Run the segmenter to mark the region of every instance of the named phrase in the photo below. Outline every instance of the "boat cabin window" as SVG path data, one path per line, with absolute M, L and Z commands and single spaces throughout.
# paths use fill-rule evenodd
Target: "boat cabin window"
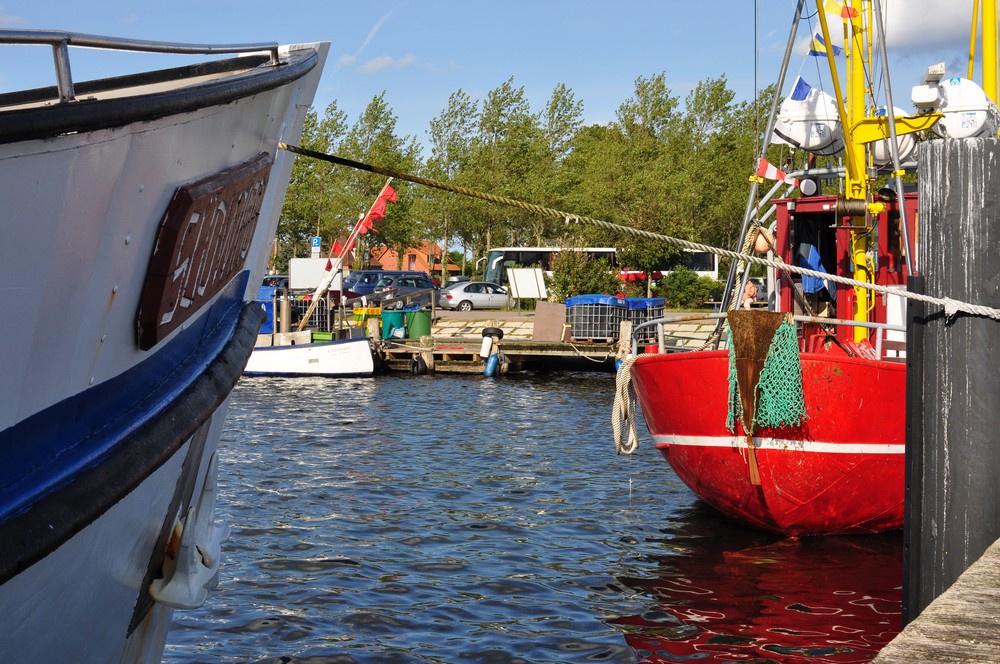
M 838 256 L 836 231 L 833 227 L 834 217 L 828 214 L 801 214 L 796 216 L 792 226 L 792 258 L 795 265 L 818 271 L 836 274 Z M 807 275 L 800 275 L 795 278 L 797 288 L 802 294 L 806 308 L 796 297 L 796 312 L 827 317 L 836 316 L 837 286 L 834 282 Z

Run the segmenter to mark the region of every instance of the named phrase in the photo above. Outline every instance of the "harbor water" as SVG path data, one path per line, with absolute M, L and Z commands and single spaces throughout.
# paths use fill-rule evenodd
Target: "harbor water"
M 219 585 L 201 609 L 175 612 L 164 662 L 408 662 L 866 662 L 899 631 L 902 572 L 902 533 L 873 536 L 785 539 L 745 528 L 721 517 L 694 498 L 645 435 L 633 456 L 615 455 L 609 418 L 615 386 L 610 374 L 565 372 L 500 377 L 391 375 L 357 380 L 252 378 L 239 381 L 221 442 L 218 520 L 230 526 Z

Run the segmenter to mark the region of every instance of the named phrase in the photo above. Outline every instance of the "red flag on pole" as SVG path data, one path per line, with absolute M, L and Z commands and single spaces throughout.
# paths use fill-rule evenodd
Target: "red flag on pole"
M 360 221 L 358 227 L 358 233 L 363 234 L 372 229 L 375 221 L 383 219 L 385 215 L 387 202 L 395 202 L 398 198 L 395 190 L 387 184 L 371 208 L 367 216 Z
M 354 240 L 352 239 L 348 241 L 346 246 L 341 246 L 340 242 L 336 240 L 333 241 L 333 247 L 330 248 L 330 257 L 326 259 L 326 271 L 328 272 L 333 269 L 333 257 L 343 258 L 354 245 Z

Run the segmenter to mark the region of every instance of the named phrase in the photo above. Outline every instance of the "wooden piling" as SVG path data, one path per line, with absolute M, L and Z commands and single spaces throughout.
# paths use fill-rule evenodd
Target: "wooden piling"
M 904 568 L 904 624 L 914 618 L 957 579 L 1000 535 L 1000 443 L 1000 375 L 996 360 L 1000 347 L 1000 321 L 960 313 L 951 317 L 936 307 L 914 309 L 908 353 L 908 487 L 910 504 L 906 532 L 907 559 Z M 919 161 L 920 238 L 919 253 L 924 291 L 929 295 L 1000 308 L 1000 143 L 997 139 L 930 140 L 921 146 Z

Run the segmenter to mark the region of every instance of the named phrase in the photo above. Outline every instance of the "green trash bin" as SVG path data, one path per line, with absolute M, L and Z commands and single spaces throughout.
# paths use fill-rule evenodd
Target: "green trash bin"
M 431 331 L 431 314 L 430 310 L 418 309 L 405 310 L 405 318 L 407 337 L 415 339 L 430 335 Z
M 391 311 L 383 310 L 381 314 L 382 328 L 382 338 L 385 339 L 405 337 L 404 316 L 404 311 Z

